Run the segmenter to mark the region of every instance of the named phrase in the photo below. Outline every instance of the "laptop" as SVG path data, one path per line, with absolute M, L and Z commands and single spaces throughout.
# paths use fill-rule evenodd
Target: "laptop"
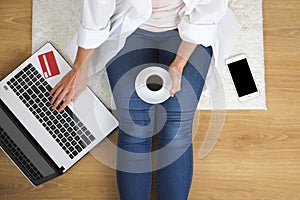
M 56 110 L 52 110 L 50 102 L 51 96 L 49 92 L 66 73 L 71 70 L 71 66 L 65 60 L 54 47 L 51 43 L 47 43 L 0 82 L 0 142 L 1 148 L 4 152 L 34 186 L 41 184 L 63 174 L 69 169 L 118 126 L 118 122 L 108 109 L 104 106 L 94 93 L 87 87 L 81 94 L 74 103 L 69 104 L 62 113 Z

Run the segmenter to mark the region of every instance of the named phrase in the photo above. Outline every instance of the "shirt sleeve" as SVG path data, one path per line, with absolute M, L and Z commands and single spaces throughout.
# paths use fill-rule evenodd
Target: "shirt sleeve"
M 77 41 L 78 46 L 86 49 L 90 49 L 99 47 L 109 36 L 110 32 L 110 19 L 114 12 L 116 4 L 115 0 L 82 0 L 80 9 L 79 18 L 79 27 Z
M 180 24 L 179 22 L 178 28 L 181 38 L 184 40 L 192 43 L 201 44 L 205 46 L 211 46 L 214 42 L 216 37 L 217 27 L 218 22 L 220 21 L 225 14 L 228 7 L 228 0 L 185 0 L 186 4 L 180 12 L 179 15 L 181 19 Z

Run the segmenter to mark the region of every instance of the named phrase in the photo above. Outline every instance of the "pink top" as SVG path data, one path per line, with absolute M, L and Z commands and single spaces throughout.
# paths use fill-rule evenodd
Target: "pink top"
M 150 18 L 143 24 L 140 27 L 140 28 L 154 32 L 166 31 L 169 30 L 177 28 L 177 26 L 180 21 L 178 14 L 180 10 L 184 5 L 184 4 L 183 0 L 152 0 L 152 14 Z

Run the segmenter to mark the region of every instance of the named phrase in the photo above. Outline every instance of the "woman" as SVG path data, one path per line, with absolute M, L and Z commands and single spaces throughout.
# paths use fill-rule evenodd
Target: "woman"
M 89 72 L 97 72 L 106 67 L 116 106 L 120 125 L 118 138 L 117 177 L 120 199 L 140 200 L 149 199 L 151 183 L 152 170 L 157 170 L 157 190 L 159 199 L 183 200 L 188 198 L 193 171 L 192 128 L 192 119 L 197 106 L 211 61 L 212 51 L 211 46 L 215 45 L 217 36 L 217 25 L 227 12 L 227 0 L 151 0 L 91 0 L 83 0 L 80 13 L 80 25 L 77 37 L 76 57 L 71 71 L 51 90 L 53 110 L 55 109 L 64 98 L 64 103 L 58 108 L 61 112 L 70 101 L 75 101 L 79 94 L 86 86 Z M 173 82 L 169 100 L 154 106 L 141 100 L 134 90 L 134 80 L 139 71 L 154 64 L 167 69 Z M 151 158 L 152 135 L 154 130 L 157 135 L 159 152 L 155 158 Z M 88 63 L 92 63 L 93 68 L 89 67 Z M 154 118 L 157 123 L 155 127 Z

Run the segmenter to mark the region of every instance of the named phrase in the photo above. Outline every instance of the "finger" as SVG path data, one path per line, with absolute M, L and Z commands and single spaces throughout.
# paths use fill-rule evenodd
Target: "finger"
M 54 88 L 50 91 L 50 94 L 53 95 L 61 85 L 63 83 L 60 82 L 56 84 Z
M 57 98 L 59 96 L 63 89 L 63 87 L 58 87 L 57 89 L 56 87 L 55 94 L 54 92 L 52 99 L 51 97 L 50 103 L 53 105 Z
M 173 97 L 175 93 L 174 94 L 174 89 L 175 81 L 173 77 L 172 76 L 173 81 L 172 79 L 172 86 L 170 90 L 170 96 Z
M 69 92 L 69 91 L 65 89 L 65 90 L 62 91 L 57 98 L 54 103 L 52 107 L 52 109 L 56 109 L 61 102 L 62 102 L 65 97 Z
M 63 103 L 60 107 L 58 111 L 61 112 L 65 109 L 65 108 L 70 102 L 73 96 L 73 95 L 69 93 L 66 97 Z
M 171 88 L 170 92 L 170 96 L 173 97 L 174 96 L 174 92 Z
M 175 95 L 176 89 L 176 82 L 177 81 L 173 80 L 172 85 L 170 92 L 170 96 L 173 97 Z

